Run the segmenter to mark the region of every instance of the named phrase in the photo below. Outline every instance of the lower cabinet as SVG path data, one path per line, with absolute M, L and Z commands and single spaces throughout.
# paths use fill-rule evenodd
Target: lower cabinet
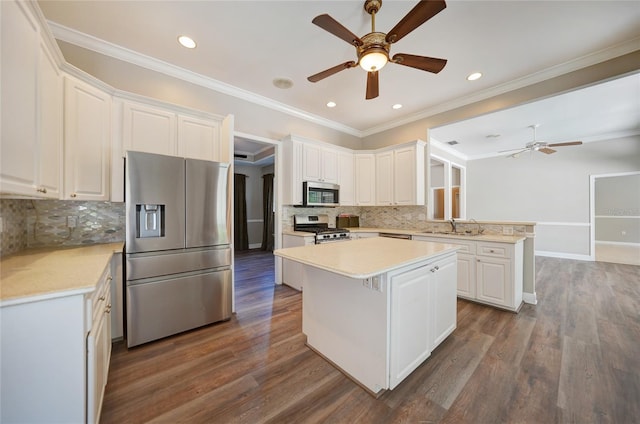
M 286 259 L 282 259 L 282 267 L 283 283 L 297 290 L 302 291 L 303 283 L 303 264 Z M 285 234 L 283 236 L 283 248 L 304 246 L 307 245 L 312 245 L 315 243 L 315 239 L 313 235 L 305 236 L 300 236 Z
M 506 309 L 516 311 L 521 307 L 523 296 L 523 242 L 507 243 L 452 239 L 441 237 L 413 236 L 412 240 L 457 244 L 462 248 L 458 251 L 457 268 L 457 296 Z
M 12 302 L 4 302 L 0 308 L 0 320 L 2 340 L 0 344 L 0 382 L 2 389 L 0 400 L 0 423 L 18 422 L 41 423 L 61 422 L 70 423 L 98 423 L 107 377 L 111 350 L 110 317 L 110 267 L 106 267 L 94 291 L 90 293 L 76 291 L 56 297 L 45 295 Z
M 112 306 L 111 301 L 111 278 L 110 267 L 109 272 L 103 276 L 91 298 L 92 308 L 92 323 L 87 338 L 87 423 L 94 423 L 99 422 L 103 398 L 107 381 L 111 352 L 111 319 L 110 314 Z
M 456 255 L 450 255 L 436 261 L 410 270 L 395 274 L 389 273 L 389 286 L 391 291 L 390 368 L 389 388 L 392 389 L 418 367 L 444 339 L 456 329 Z

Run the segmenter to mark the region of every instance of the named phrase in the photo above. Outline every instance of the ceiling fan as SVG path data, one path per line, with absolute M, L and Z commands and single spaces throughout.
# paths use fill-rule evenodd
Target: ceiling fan
M 390 46 L 401 39 L 444 9 L 446 5 L 444 0 L 421 0 L 388 34 L 375 31 L 375 16 L 382 4 L 382 0 L 364 0 L 364 10 L 371 15 L 371 32 L 360 38 L 327 14 L 318 15 L 311 22 L 339 38 L 355 46 L 357 54 L 357 61 L 348 61 L 313 75 L 307 78 L 311 82 L 317 82 L 342 70 L 360 66 L 368 72 L 367 77 L 366 96 L 367 100 L 375 98 L 379 95 L 378 72 L 388 62 L 399 64 L 434 73 L 438 73 L 446 66 L 447 60 L 401 53 L 389 57 Z
M 528 151 L 530 152 L 537 151 L 547 154 L 551 154 L 557 151 L 551 148 L 552 147 L 570 146 L 577 145 L 581 145 L 583 141 L 573 141 L 569 142 L 557 143 L 550 144 L 543 141 L 538 141 L 536 135 L 536 130 L 539 124 L 535 124 L 528 127 L 533 129 L 534 135 L 533 141 L 526 144 L 524 148 L 510 149 L 497 152 L 502 153 L 511 152 L 517 150 L 517 152 L 511 154 L 507 157 L 517 158 L 521 153 Z

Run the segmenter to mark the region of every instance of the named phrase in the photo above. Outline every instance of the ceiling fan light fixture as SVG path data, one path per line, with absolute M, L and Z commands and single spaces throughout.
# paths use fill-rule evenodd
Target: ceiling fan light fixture
M 403 106 L 403 105 L 398 103 L 396 104 L 395 104 L 391 107 L 395 110 L 401 109 Z
M 359 59 L 359 64 L 365 71 L 370 72 L 378 71 L 384 67 L 389 60 L 387 52 L 382 48 L 376 47 L 372 47 Z

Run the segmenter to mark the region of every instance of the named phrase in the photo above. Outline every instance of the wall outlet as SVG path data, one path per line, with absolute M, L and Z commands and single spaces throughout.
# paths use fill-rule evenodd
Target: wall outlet
M 372 289 L 376 291 L 381 291 L 381 286 L 380 277 L 378 276 L 374 276 L 372 279 Z
M 70 228 L 76 228 L 78 225 L 78 217 L 76 216 L 67 216 L 67 227 Z
M 369 289 L 371 289 L 372 283 L 371 284 L 371 279 L 367 278 L 368 279 L 363 280 L 363 286 Z
M 513 235 L 513 228 L 511 227 L 503 227 L 503 235 Z

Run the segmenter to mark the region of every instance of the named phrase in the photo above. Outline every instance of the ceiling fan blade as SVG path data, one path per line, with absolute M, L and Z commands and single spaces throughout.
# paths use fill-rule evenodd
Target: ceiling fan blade
M 551 154 L 556 152 L 557 151 L 548 147 L 542 147 L 538 149 L 538 151 L 547 154 Z
M 441 11 L 446 8 L 446 4 L 444 0 L 421 0 L 386 36 L 386 41 L 390 43 L 395 43 Z
M 445 67 L 447 60 L 445 59 L 427 57 L 408 54 L 398 53 L 393 56 L 392 62 L 402 65 L 407 66 L 437 74 Z
M 378 97 L 379 93 L 379 82 L 378 71 L 374 71 L 372 72 L 368 72 L 367 77 L 366 100 L 372 99 Z
M 357 63 L 353 61 L 349 61 L 344 63 L 343 63 L 308 77 L 308 81 L 313 82 L 317 82 L 323 79 L 343 70 L 357 66 Z
M 323 14 L 316 17 L 311 22 L 334 35 L 339 38 L 355 46 L 359 46 L 363 44 L 362 40 L 341 24 L 337 21 L 327 14 Z
M 570 142 L 566 142 L 560 143 L 548 144 L 548 147 L 557 147 L 564 146 L 581 145 L 582 143 L 582 141 L 574 141 Z

